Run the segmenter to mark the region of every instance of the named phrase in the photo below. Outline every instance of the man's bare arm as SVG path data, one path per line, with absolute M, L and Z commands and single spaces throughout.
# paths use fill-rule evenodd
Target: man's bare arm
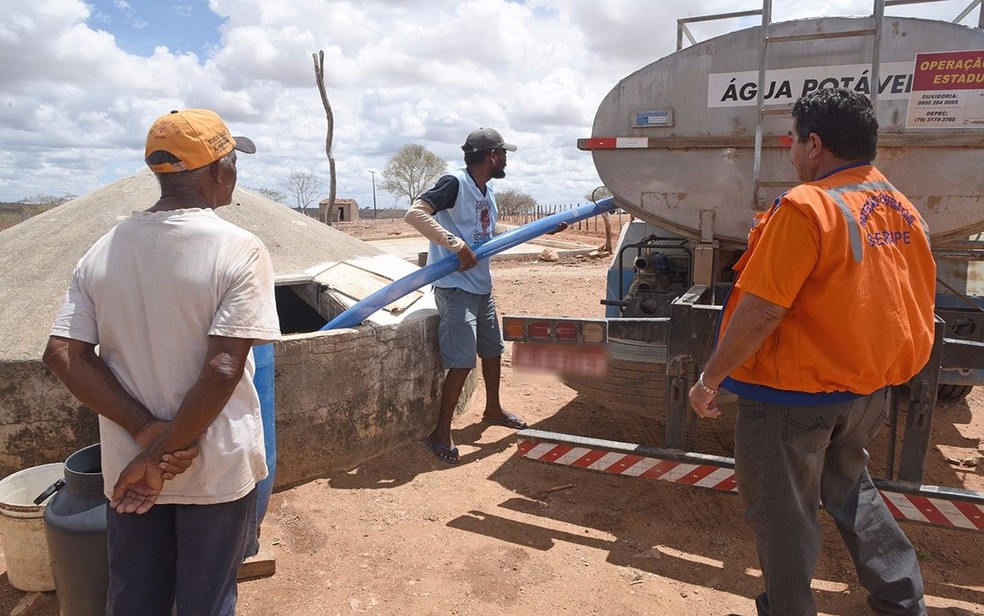
M 199 438 L 225 407 L 242 378 L 253 340 L 215 336 L 210 336 L 205 359 L 198 378 L 184 397 L 173 420 L 168 424 L 155 441 L 125 467 L 114 487 L 109 505 L 121 513 L 146 513 L 154 504 L 164 484 L 158 470 L 160 460 L 166 452 L 184 449 Z
M 459 270 L 466 270 L 477 265 L 477 256 L 464 240 L 447 231 L 433 216 L 435 211 L 432 205 L 426 201 L 418 198 L 413 203 L 405 216 L 405 221 L 427 239 L 450 250 L 458 255 L 460 265 Z
M 430 241 L 446 248 L 455 253 L 459 252 L 466 244 L 462 239 L 447 231 L 434 217 L 435 210 L 433 206 L 425 200 L 418 198 L 412 204 L 403 219 L 413 228 Z
M 707 363 L 703 373 L 703 382 L 694 385 L 689 392 L 690 405 L 699 416 L 707 418 L 715 418 L 721 415 L 717 406 L 716 395 L 703 388 L 701 384 L 712 390 L 718 389 L 722 381 L 756 352 L 780 324 L 788 309 L 751 294 L 746 294 L 737 306 L 723 338 Z
M 96 353 L 94 344 L 67 338 L 51 336 L 43 356 L 43 361 L 58 377 L 78 400 L 98 413 L 124 428 L 134 439 L 156 419 L 142 404 L 126 392 L 114 375 Z
M 166 452 L 185 448 L 199 438 L 225 407 L 242 378 L 250 350 L 254 341 L 249 339 L 209 336 L 207 352 L 198 378 L 184 397 L 173 419 L 163 432 L 158 442 L 147 449 L 148 453 L 159 456 Z
M 723 338 L 704 369 L 705 384 L 714 389 L 732 372 L 758 351 L 779 325 L 785 315 L 787 309 L 748 292 L 737 306 Z
M 67 338 L 52 336 L 49 340 L 42 359 L 76 398 L 94 411 L 124 428 L 141 447 L 146 447 L 157 440 L 168 422 L 154 417 L 147 408 L 126 391 L 112 372 L 95 352 L 95 344 Z M 197 446 L 191 444 L 180 450 L 170 450 L 161 456 L 159 467 L 165 479 L 170 479 L 188 469 L 199 453 Z

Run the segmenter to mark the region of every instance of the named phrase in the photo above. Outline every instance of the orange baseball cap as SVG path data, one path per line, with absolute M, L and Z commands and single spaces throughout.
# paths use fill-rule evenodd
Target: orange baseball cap
M 210 164 L 230 153 L 233 149 L 251 154 L 256 152 L 255 144 L 249 139 L 241 136 L 233 137 L 223 121 L 214 111 L 203 109 L 189 109 L 180 111 L 175 110 L 158 118 L 151 127 L 148 133 L 145 150 L 145 161 L 154 173 L 172 173 L 193 170 Z M 164 152 L 178 160 L 161 162 L 160 157 L 155 157 L 154 163 L 150 162 L 151 153 Z

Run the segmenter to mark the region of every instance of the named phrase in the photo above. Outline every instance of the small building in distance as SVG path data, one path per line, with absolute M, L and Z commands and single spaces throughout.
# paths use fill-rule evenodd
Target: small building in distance
M 335 214 L 331 222 L 351 222 L 359 220 L 359 207 L 357 201 L 354 199 L 335 198 Z M 328 199 L 325 199 L 319 202 L 319 220 L 326 221 L 327 217 Z

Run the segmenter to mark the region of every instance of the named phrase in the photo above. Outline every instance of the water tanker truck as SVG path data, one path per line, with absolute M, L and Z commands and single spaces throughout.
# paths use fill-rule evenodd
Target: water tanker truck
M 600 177 L 618 205 L 636 219 L 623 228 L 607 281 L 604 320 L 504 316 L 503 331 L 513 343 L 513 365 L 559 368 L 565 383 L 587 397 L 665 414 L 663 443 L 629 443 L 533 430 L 519 432 L 519 454 L 528 459 L 734 491 L 733 459 L 697 451 L 697 418 L 689 412 L 687 393 L 711 353 L 721 306 L 733 280 L 731 267 L 741 254 L 754 217 L 798 181 L 789 158 L 790 106 L 802 95 L 817 88 L 846 87 L 866 93 L 874 104 L 880 128 L 876 165 L 918 208 L 929 226 L 938 267 L 937 340 L 929 364 L 907 386 L 895 388 L 887 457 L 878 487 L 897 518 L 984 531 L 984 494 L 953 487 L 924 485 L 923 478 L 937 398 L 961 398 L 984 380 L 984 240 L 984 29 L 929 19 L 885 16 L 885 7 L 904 2 L 875 0 L 871 16 L 815 18 L 773 23 L 770 0 L 761 9 L 678 21 L 678 51 L 623 78 L 600 103 L 590 137 L 578 140 L 578 148 L 590 152 Z M 761 15 L 761 24 L 682 48 L 691 21 Z M 599 348 L 611 359 L 601 371 Z

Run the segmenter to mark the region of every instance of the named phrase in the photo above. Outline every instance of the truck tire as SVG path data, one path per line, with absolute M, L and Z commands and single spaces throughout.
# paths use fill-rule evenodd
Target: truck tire
M 964 399 L 970 392 L 974 386 L 945 384 L 940 384 L 938 387 L 938 399 L 957 400 Z
M 613 362 L 611 375 L 603 378 L 593 378 L 568 376 L 564 378 L 564 383 L 580 394 L 603 403 L 608 403 L 643 410 L 666 408 L 666 363 L 651 363 L 625 360 L 615 358 Z

